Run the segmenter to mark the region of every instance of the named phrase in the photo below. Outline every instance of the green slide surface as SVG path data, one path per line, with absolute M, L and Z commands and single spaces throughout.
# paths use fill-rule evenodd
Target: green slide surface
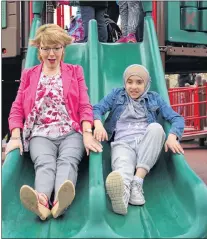
M 64 216 L 57 219 L 51 218 L 44 223 L 32 213 L 26 210 L 21 204 L 19 197 L 20 187 L 24 184 L 34 185 L 34 171 L 32 163 L 28 156 L 21 157 L 18 150 L 9 153 L 3 166 L 2 173 L 2 238 L 9 238 L 167 238 L 205 238 L 207 234 L 207 187 L 202 181 L 190 168 L 182 155 L 174 155 L 162 152 L 158 162 L 147 177 L 144 186 L 146 203 L 143 207 L 129 206 L 129 213 L 125 216 L 116 215 L 112 211 L 111 204 L 105 190 L 105 179 L 111 170 L 110 155 L 110 148 L 108 144 L 104 144 L 104 152 L 99 154 L 92 153 L 89 160 L 86 156 L 81 163 L 76 191 L 76 198 Z M 97 42 L 97 26 L 94 20 L 90 22 L 89 41 L 85 44 L 74 44 L 66 48 L 65 63 L 79 64 L 83 66 L 92 105 L 96 103 L 113 88 L 122 86 L 122 75 L 124 70 L 128 65 L 136 63 L 142 64 L 149 69 L 152 79 L 151 89 L 160 93 L 165 100 L 169 102 L 155 30 L 151 16 L 146 16 L 144 28 L 144 42 L 135 44 L 105 44 Z M 30 46 L 26 61 L 26 68 L 38 64 L 36 50 Z M 33 22 L 30 38 L 32 38 L 40 22 L 36 17 Z M 161 121 L 167 135 L 169 129 L 169 123 Z

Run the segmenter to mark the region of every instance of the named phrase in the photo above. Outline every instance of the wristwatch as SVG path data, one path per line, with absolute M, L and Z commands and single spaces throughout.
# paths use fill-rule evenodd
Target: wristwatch
M 86 129 L 82 132 L 85 133 L 83 132 L 92 133 L 92 129 L 88 128 L 89 129 Z

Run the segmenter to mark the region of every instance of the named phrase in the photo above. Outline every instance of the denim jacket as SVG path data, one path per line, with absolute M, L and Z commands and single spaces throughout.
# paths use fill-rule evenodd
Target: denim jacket
M 108 134 L 109 141 L 111 141 L 116 129 L 116 124 L 126 107 L 127 103 L 127 93 L 124 88 L 115 88 L 97 104 L 93 106 L 94 120 L 101 120 L 102 116 L 109 111 L 110 112 L 104 124 L 104 126 Z M 144 106 L 146 113 L 147 119 L 149 124 L 157 121 L 159 113 L 163 118 L 171 123 L 171 128 L 169 133 L 175 134 L 180 140 L 184 130 L 184 118 L 174 111 L 161 97 L 157 92 L 150 91 L 142 98 L 141 102 Z

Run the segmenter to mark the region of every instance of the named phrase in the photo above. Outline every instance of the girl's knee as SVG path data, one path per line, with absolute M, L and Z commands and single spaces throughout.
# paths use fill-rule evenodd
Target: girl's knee
M 148 131 L 149 131 L 154 134 L 157 135 L 164 135 L 165 137 L 165 133 L 163 127 L 158 123 L 152 123 L 148 125 L 147 130 Z

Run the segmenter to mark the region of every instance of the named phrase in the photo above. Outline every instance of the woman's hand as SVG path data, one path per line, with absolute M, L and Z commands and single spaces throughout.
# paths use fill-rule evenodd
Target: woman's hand
M 169 135 L 166 142 L 165 143 L 165 152 L 167 152 L 169 148 L 170 149 L 171 149 L 173 153 L 184 154 L 184 151 L 180 144 L 177 140 L 177 138 L 176 140 L 177 136 L 173 134 L 169 134 Z
M 23 147 L 22 143 L 21 138 L 16 138 L 12 139 L 12 137 L 7 144 L 6 146 L 5 155 L 6 155 L 13 150 L 19 148 L 20 150 L 20 155 L 24 154 L 23 153 Z
M 99 120 L 95 120 L 94 123 L 95 128 L 94 133 L 94 138 L 100 142 L 106 140 L 108 141 L 108 136 L 106 131 L 104 127 L 103 126 L 102 122 Z
M 92 133 L 86 132 L 84 132 L 83 135 L 83 141 L 87 154 L 88 157 L 90 150 L 94 152 L 102 152 L 103 150 L 102 151 L 103 146 L 93 137 Z

